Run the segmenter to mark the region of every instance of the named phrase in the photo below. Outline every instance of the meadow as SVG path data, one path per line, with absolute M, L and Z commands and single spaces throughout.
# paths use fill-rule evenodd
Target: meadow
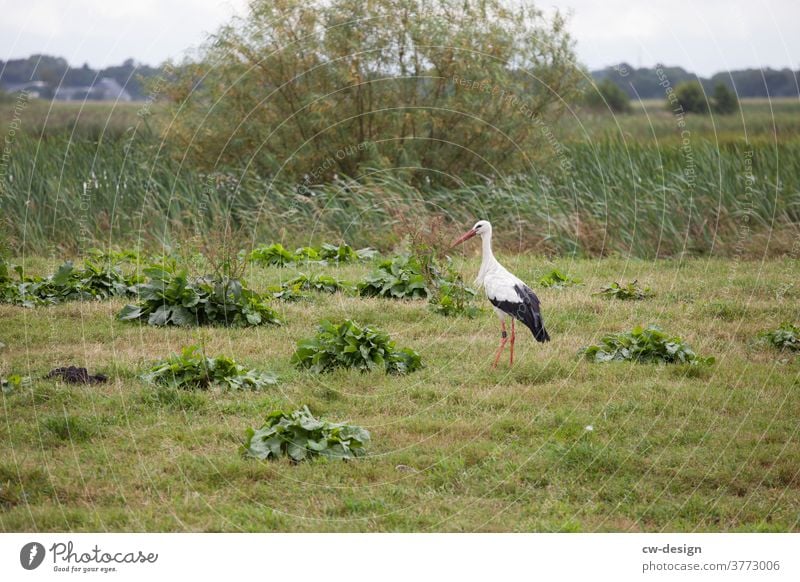
M 166 111 L 156 106 L 141 118 L 142 105 L 50 106 L 34 100 L 23 110 L 0 188 L 0 251 L 29 275 L 47 275 L 69 257 L 79 265 L 93 246 L 174 254 L 195 276 L 213 270 L 213 234 L 229 227 L 244 250 L 279 241 L 289 248 L 326 241 L 376 246 L 386 259 L 406 248 L 408 228 L 443 216 L 447 236 L 464 230 L 480 217 L 494 222 L 501 262 L 533 287 L 540 298 L 551 342 L 539 345 L 520 327 L 515 365 L 490 366 L 500 336 L 496 317 L 480 294 L 478 317 L 443 317 L 422 300 L 393 300 L 339 292 L 294 302 L 271 300 L 282 326 L 158 328 L 116 318 L 129 299 L 73 301 L 30 308 L 0 303 L 0 376 L 24 375 L 32 381 L 2 393 L 0 480 L 0 531 L 800 531 L 800 357 L 761 342 L 759 334 L 800 320 L 800 139 L 800 105 L 789 101 L 744 103 L 742 117 L 688 117 L 689 147 L 662 103 L 646 103 L 634 113 L 615 117 L 586 111 L 554 128 L 552 165 L 503 180 L 420 187 L 385 173 L 299 191 L 297 185 L 230 169 L 207 175 L 181 165 L 157 138 Z M 240 454 L 247 428 L 260 426 L 271 411 L 303 407 L 325 420 L 350 422 L 368 429 L 372 438 L 365 456 L 345 461 L 259 461 Z M 291 364 L 298 340 L 311 337 L 325 319 L 375 325 L 420 354 L 424 368 L 408 375 L 338 370 L 322 375 Z M 140 377 L 156 362 L 192 344 L 278 377 L 278 384 L 253 393 L 156 389 Z M 609 333 L 651 324 L 680 337 L 712 364 L 594 363 L 577 354 Z M 348 265 L 247 266 L 243 277 L 258 294 L 302 272 L 328 274 L 356 283 L 373 270 L 375 261 Z M 637 280 L 656 294 L 641 301 L 615 301 L 594 294 L 606 283 Z M 72 364 L 109 376 L 106 384 L 74 385 L 43 377 L 53 368 Z M 479 267 L 476 244 L 455 255 L 454 266 L 470 282 Z M 547 289 L 537 281 L 554 268 L 583 281 L 577 286 Z
M 523 327 L 513 368 L 504 359 L 495 371 L 489 367 L 500 334 L 495 315 L 486 309 L 475 319 L 443 317 L 430 311 L 426 302 L 322 294 L 311 302 L 275 303 L 285 325 L 243 329 L 207 328 L 155 328 L 114 320 L 124 301 L 76 302 L 30 310 L 1 304 L 3 368 L 34 377 L 33 384 L 3 397 L 2 439 L 6 453 L 0 466 L 0 530 L 203 531 L 797 531 L 800 527 L 800 449 L 797 445 L 800 411 L 800 358 L 759 343 L 756 334 L 798 317 L 797 258 L 743 264 L 714 258 L 656 262 L 618 259 L 550 261 L 525 255 L 504 255 L 499 258 L 537 289 L 553 342 L 537 345 Z M 258 426 L 273 409 L 293 410 L 304 404 L 327 420 L 351 422 L 369 429 L 373 439 L 366 456 L 350 461 L 260 461 L 240 456 L 246 428 Z M 406 377 L 341 370 L 322 375 L 296 369 L 290 362 L 297 340 L 312 336 L 319 321 L 350 318 L 385 329 L 398 344 L 419 351 L 425 368 Z M 278 374 L 279 384 L 259 392 L 157 391 L 138 377 L 154 362 L 191 344 L 203 344 L 208 355 L 230 354 L 245 365 Z M 652 323 L 681 336 L 701 355 L 717 358 L 711 366 L 587 362 L 576 355 L 577 348 L 597 342 L 603 334 Z M 604 284 L 616 279 L 637 280 L 654 288 L 656 297 L 640 302 L 613 301 L 591 294 Z M 41 379 L 50 368 L 71 363 L 111 377 L 106 385 L 72 385 Z M 295 268 L 251 267 L 246 278 L 256 290 L 296 275 Z M 555 266 L 585 282 L 583 286 L 547 290 L 532 283 Z M 314 268 L 355 281 L 371 269 L 370 265 Z M 478 270 L 475 257 L 455 261 L 470 276 Z M 55 266 L 39 258 L 30 266 L 43 272 Z

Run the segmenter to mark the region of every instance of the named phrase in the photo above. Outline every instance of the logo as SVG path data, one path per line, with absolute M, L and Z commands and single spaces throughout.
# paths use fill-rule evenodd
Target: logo
M 23 546 L 20 552 L 20 562 L 23 568 L 27 570 L 33 570 L 40 566 L 45 557 L 45 549 L 43 545 L 37 542 L 30 542 Z

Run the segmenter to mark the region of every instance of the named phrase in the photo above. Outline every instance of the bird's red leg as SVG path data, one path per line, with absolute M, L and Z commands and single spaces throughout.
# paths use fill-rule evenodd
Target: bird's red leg
M 512 319 L 511 326 L 510 349 L 510 365 L 513 365 L 514 359 L 514 354 L 515 332 L 515 321 L 516 320 Z
M 505 324 L 503 320 L 501 323 L 502 334 L 501 335 L 501 342 L 496 354 L 492 368 L 496 368 L 503 349 L 505 347 L 507 340 L 507 334 Z

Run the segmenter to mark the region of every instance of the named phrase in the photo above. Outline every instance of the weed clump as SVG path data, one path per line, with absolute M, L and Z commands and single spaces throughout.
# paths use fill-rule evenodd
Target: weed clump
M 378 329 L 367 326 L 361 327 L 350 319 L 338 324 L 324 321 L 320 324 L 316 337 L 299 341 L 291 362 L 300 368 L 306 368 L 318 373 L 329 372 L 337 368 L 356 369 L 365 372 L 381 369 L 390 374 L 406 374 L 417 370 L 422 367 L 420 354 L 409 348 L 397 349 L 386 333 Z
M 223 390 L 260 390 L 278 383 L 274 375 L 246 368 L 225 355 L 212 358 L 206 356 L 198 345 L 184 347 L 180 355 L 174 354 L 151 367 L 143 376 L 144 380 L 154 385 L 189 390 L 197 389 L 206 390 L 212 387 L 217 387 Z
M 370 433 L 360 426 L 325 421 L 315 418 L 306 405 L 301 409 L 288 413 L 279 410 L 271 413 L 262 427 L 258 429 L 247 428 L 246 439 L 242 452 L 245 456 L 265 460 L 287 456 L 295 463 L 318 456 L 330 459 L 351 459 L 365 454 L 365 447 L 370 443 Z
M 641 287 L 636 279 L 633 282 L 626 285 L 621 285 L 617 282 L 613 282 L 605 286 L 595 294 L 603 297 L 621 300 L 644 300 L 655 296 L 655 292 L 649 287 Z
M 599 345 L 588 346 L 580 350 L 579 354 L 591 361 L 596 362 L 629 361 L 640 363 L 675 363 L 693 365 L 713 364 L 714 360 L 713 356 L 705 358 L 697 356 L 690 346 L 679 337 L 675 336 L 670 336 L 657 327 L 652 325 L 646 328 L 638 326 L 629 332 L 609 334 L 603 337 Z
M 788 323 L 784 323 L 778 329 L 762 332 L 759 336 L 761 341 L 770 345 L 773 347 L 783 351 L 800 351 L 800 327 Z
M 243 327 L 270 324 L 279 325 L 280 320 L 275 310 L 257 293 L 247 288 L 243 280 L 219 274 L 211 277 L 198 277 L 190 280 L 185 271 L 175 273 L 173 267 L 165 265 L 148 267 L 144 272 L 149 278 L 148 282 L 137 285 L 136 291 L 140 301 L 137 305 L 126 305 L 117 317 L 123 321 L 141 320 L 152 326 L 168 326 L 219 325 L 233 327 Z

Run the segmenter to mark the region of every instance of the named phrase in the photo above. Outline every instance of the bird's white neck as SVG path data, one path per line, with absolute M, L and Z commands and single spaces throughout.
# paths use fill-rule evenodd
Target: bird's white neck
M 499 264 L 495 258 L 492 249 L 491 233 L 482 237 L 482 260 L 479 272 L 474 283 L 479 287 L 483 285 L 486 275 L 495 269 Z

